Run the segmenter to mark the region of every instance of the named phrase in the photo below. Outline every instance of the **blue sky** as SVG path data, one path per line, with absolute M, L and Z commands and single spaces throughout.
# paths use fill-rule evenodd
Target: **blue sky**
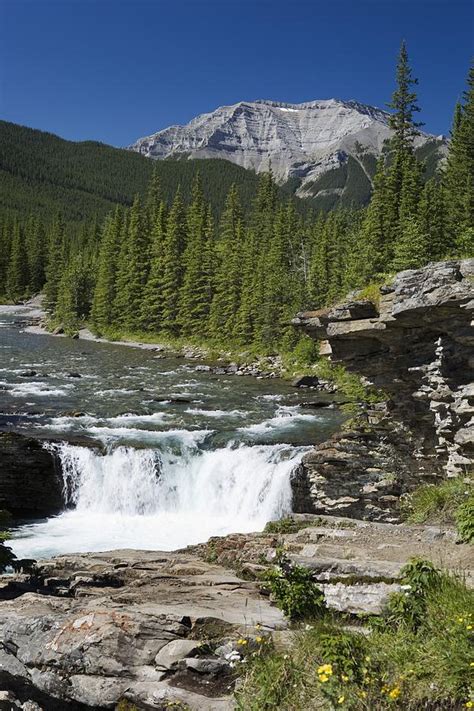
M 419 100 L 426 129 L 436 134 L 448 132 L 455 102 L 463 90 L 473 48 L 474 4 L 467 0 L 296 0 L 0 0 L 0 116 L 7 120 L 46 130 L 74 140 L 94 139 L 120 146 L 174 123 L 185 123 L 197 114 L 241 100 L 264 98 L 294 102 L 332 97 L 350 99 L 384 107 L 393 89 L 395 60 L 402 38 L 406 40 L 415 75 L 419 78 Z

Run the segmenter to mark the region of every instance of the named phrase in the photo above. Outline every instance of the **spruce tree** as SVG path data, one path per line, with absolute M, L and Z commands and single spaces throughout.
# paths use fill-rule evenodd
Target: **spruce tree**
M 328 246 L 327 242 L 328 234 L 325 228 L 326 216 L 320 213 L 313 227 L 312 246 L 311 259 L 309 273 L 309 282 L 308 286 L 309 298 L 314 307 L 319 307 L 325 304 L 328 291 L 328 274 L 327 251 Z
M 184 270 L 179 302 L 179 323 L 183 335 L 187 336 L 207 332 L 207 321 L 210 303 L 209 274 L 209 249 L 206 226 L 207 217 L 199 172 L 195 177 L 193 182 L 191 203 L 187 211 L 187 225 L 186 246 L 182 258 Z
M 6 297 L 7 291 L 7 276 L 10 257 L 11 245 L 11 235 L 13 227 L 11 220 L 5 216 L 0 221 L 0 296 Z
M 414 228 L 413 223 L 416 219 L 422 187 L 421 174 L 421 167 L 414 154 L 414 140 L 423 124 L 414 120 L 414 114 L 420 110 L 417 104 L 417 95 L 414 89 L 418 82 L 412 75 L 405 43 L 402 43 L 397 65 L 396 80 L 396 87 L 389 107 L 394 111 L 389 120 L 390 126 L 394 132 L 390 142 L 391 162 L 387 172 L 386 183 L 385 219 L 386 261 L 390 262 L 392 256 L 391 249 L 397 251 L 398 240 L 406 241 L 404 233 L 405 227 L 411 234 Z M 394 257 L 392 268 L 399 260 Z
M 122 210 L 118 205 L 114 213 L 107 218 L 104 225 L 101 238 L 97 268 L 97 278 L 94 292 L 91 316 L 94 326 L 100 330 L 108 327 L 113 323 L 114 315 L 114 304 L 116 296 L 118 265 L 122 226 L 123 222 Z
M 149 261 L 148 243 L 145 220 L 143 216 L 140 198 L 136 196 L 130 212 L 127 235 L 127 244 L 126 253 L 122 255 L 126 261 L 122 266 L 123 270 L 121 287 L 123 291 L 120 295 L 118 306 L 121 312 L 117 314 L 120 324 L 126 329 L 131 331 L 138 330 L 140 321 L 141 307 L 146 282 L 148 277 Z
M 27 224 L 27 233 L 26 237 L 28 257 L 29 281 L 29 286 L 32 293 L 36 293 L 40 292 L 44 285 L 45 279 L 45 259 L 46 237 L 44 227 L 40 219 L 36 217 L 29 220 Z
M 55 309 L 58 295 L 59 284 L 62 278 L 65 266 L 65 225 L 61 215 L 57 215 L 51 227 L 48 242 L 49 244 L 46 270 L 45 297 L 45 308 L 49 313 L 53 313 Z
M 141 325 L 145 330 L 156 331 L 160 330 L 163 304 L 163 266 L 164 242 L 166 237 L 167 213 L 167 208 L 165 203 L 161 202 L 160 206 L 153 225 L 151 234 L 150 263 L 150 267 L 147 280 L 144 291 L 141 309 Z
M 88 316 L 91 304 L 92 280 L 90 268 L 87 262 L 81 254 L 76 254 L 71 259 L 64 270 L 58 288 L 57 301 L 54 315 L 56 320 L 61 324 L 67 333 L 74 333 Z
M 244 236 L 243 214 L 237 187 L 233 184 L 227 196 L 218 231 L 218 237 L 215 250 L 215 261 L 214 292 L 210 312 L 209 330 L 212 337 L 219 340 L 230 340 L 234 331 L 236 315 L 239 307 L 242 284 L 242 264 Z
M 447 227 L 455 253 L 461 256 L 472 256 L 474 252 L 474 104 L 474 63 L 470 69 L 467 89 L 463 95 L 463 102 L 456 107 L 447 161 L 443 179 L 447 212 Z
M 167 223 L 166 236 L 163 247 L 162 274 L 162 297 L 161 320 L 161 329 L 171 335 L 177 335 L 179 331 L 178 317 L 179 313 L 179 297 L 183 279 L 183 267 L 182 256 L 186 244 L 187 234 L 186 214 L 182 197 L 181 188 L 179 187 L 172 204 Z
M 402 233 L 395 246 L 393 260 L 392 264 L 394 271 L 402 271 L 408 269 L 415 269 L 420 267 L 427 262 L 428 248 L 426 241 L 426 236 L 421 230 L 418 222 L 416 218 L 410 217 L 405 220 Z
M 424 123 L 414 121 L 414 114 L 420 111 L 417 102 L 417 94 L 412 88 L 418 84 L 418 80 L 412 76 L 405 42 L 402 43 L 398 58 L 396 74 L 396 88 L 392 95 L 392 100 L 388 105 L 394 112 L 389 119 L 390 126 L 395 133 L 391 140 L 393 152 L 405 156 L 413 151 L 413 140 L 419 133 L 419 129 Z
M 27 294 L 29 278 L 27 257 L 24 232 L 18 221 L 15 221 L 11 246 L 9 263 L 7 273 L 7 295 L 14 301 L 24 298 Z
M 419 205 L 419 211 L 418 222 L 421 232 L 425 237 L 427 249 L 427 258 L 434 261 L 440 260 L 449 256 L 454 253 L 454 248 L 450 240 L 446 224 L 446 208 L 444 191 L 437 178 L 433 178 L 425 183 Z

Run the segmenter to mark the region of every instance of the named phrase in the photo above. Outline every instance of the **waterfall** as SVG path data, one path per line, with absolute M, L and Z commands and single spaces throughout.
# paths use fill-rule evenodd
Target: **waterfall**
M 181 455 L 177 456 L 170 450 L 161 451 L 148 449 L 142 450 L 120 446 L 103 456 L 92 449 L 62 443 L 57 446 L 68 504 L 74 505 L 78 511 L 122 515 L 149 515 L 162 513 L 189 514 L 211 517 L 227 517 L 229 522 L 246 520 L 264 523 L 289 511 L 291 506 L 290 474 L 301 450 L 282 445 L 242 446 L 235 447 L 231 445 L 212 451 L 201 451 L 196 443 L 183 443 Z
M 237 445 L 231 442 L 224 447 L 213 450 L 200 448 L 200 439 L 184 431 L 182 437 L 175 430 L 172 443 L 165 440 L 160 449 L 137 449 L 126 446 L 118 446 L 102 454 L 95 450 L 66 443 L 51 445 L 60 460 L 66 498 L 69 509 L 60 515 L 43 522 L 24 527 L 20 537 L 14 539 L 13 548 L 19 556 L 51 555 L 60 552 L 96 551 L 118 548 L 133 548 L 170 550 L 206 540 L 213 535 L 261 530 L 267 522 L 291 511 L 291 494 L 290 475 L 306 448 L 283 444 L 269 445 Z

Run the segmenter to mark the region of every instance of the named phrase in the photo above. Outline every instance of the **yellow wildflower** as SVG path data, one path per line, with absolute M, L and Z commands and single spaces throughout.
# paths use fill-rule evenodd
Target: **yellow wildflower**
M 391 699 L 395 700 L 396 699 L 400 696 L 401 692 L 399 686 L 395 687 L 390 691 L 388 695 Z
M 342 675 L 341 678 L 341 679 L 343 682 L 347 682 L 349 679 L 350 678 L 346 675 Z
M 462 617 L 458 617 L 457 620 L 459 623 L 463 623 L 464 622 L 464 618 Z
M 261 624 L 256 624 L 255 627 L 256 630 L 260 630 L 261 628 Z
M 343 704 L 345 699 L 344 695 L 341 695 L 338 699 L 338 704 Z
M 367 692 L 365 691 L 361 691 L 360 694 L 361 697 L 365 699 L 367 696 Z
M 474 702 L 472 701 L 467 701 L 465 705 L 466 708 L 473 708 L 474 706 Z
M 474 661 L 470 663 L 470 667 L 474 667 Z
M 247 645 L 248 641 L 246 639 L 242 638 L 240 638 L 237 643 L 239 645 Z
M 467 631 L 468 630 L 472 630 L 473 628 L 474 627 L 470 624 L 466 626 Z
M 331 664 L 325 664 L 320 666 L 319 666 L 317 670 L 318 674 L 327 674 L 332 675 L 333 671 L 332 666 Z
M 322 683 L 324 683 L 328 681 L 330 677 L 325 674 L 321 674 L 319 677 L 319 681 Z
M 263 642 L 263 638 L 261 636 L 257 636 L 256 638 L 256 642 L 258 643 L 262 643 Z

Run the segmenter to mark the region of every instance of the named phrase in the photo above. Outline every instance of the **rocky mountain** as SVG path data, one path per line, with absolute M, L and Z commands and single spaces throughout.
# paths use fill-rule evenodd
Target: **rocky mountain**
M 215 111 L 199 115 L 186 125 L 169 127 L 136 141 L 129 149 L 154 159 L 177 158 L 222 158 L 257 172 L 266 171 L 271 167 L 279 184 L 291 183 L 299 196 L 316 198 L 322 207 L 330 208 L 339 202 L 346 204 L 367 202 L 377 159 L 391 135 L 388 112 L 353 101 L 330 99 L 294 104 L 262 100 L 219 107 Z M 431 172 L 445 148 L 445 138 L 422 133 L 415 141 L 421 157 L 427 160 L 427 172 Z

